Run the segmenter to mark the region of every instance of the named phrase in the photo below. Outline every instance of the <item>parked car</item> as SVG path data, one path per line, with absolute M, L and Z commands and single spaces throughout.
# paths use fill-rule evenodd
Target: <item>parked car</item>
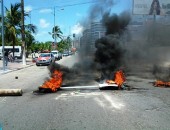
M 58 50 L 54 50 L 50 52 L 54 55 L 54 56 L 56 60 L 58 60 L 62 59 L 62 55 Z
M 56 60 L 55 59 L 55 58 L 53 54 L 51 53 L 41 53 L 37 59 L 36 60 L 36 64 L 37 66 L 42 65 L 49 65 Z
M 66 57 L 64 56 L 69 56 L 69 52 L 67 51 L 65 52 L 63 52 L 63 56 Z
M 73 52 L 71 51 L 69 51 L 69 55 L 73 55 Z
M 59 52 L 59 56 L 61 60 L 62 58 L 63 57 L 61 52 Z

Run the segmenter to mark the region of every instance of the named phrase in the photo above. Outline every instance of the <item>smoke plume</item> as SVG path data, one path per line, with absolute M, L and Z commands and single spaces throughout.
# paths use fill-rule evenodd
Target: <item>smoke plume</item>
M 138 25 L 135 29 L 135 25 L 131 25 L 130 27 L 131 31 L 132 29 L 134 30 L 130 32 L 130 39 L 126 44 L 125 49 L 126 47 L 126 57 L 124 61 L 126 62 L 126 67 L 128 71 L 129 74 L 133 74 L 147 78 L 151 78 L 165 80 L 170 80 L 169 71 L 170 65 L 169 50 L 170 48 L 169 43 L 170 37 L 167 36 L 167 33 L 170 32 L 170 28 L 164 24 L 165 21 L 161 21 L 162 17 L 160 15 L 160 17 L 154 20 L 154 18 L 152 17 L 141 17 L 140 19 L 144 20 L 143 21 L 141 25 Z
M 154 78 L 162 79 L 166 79 L 166 80 L 170 79 L 169 69 L 170 65 L 165 67 L 165 63 L 170 61 L 169 54 L 169 48 L 167 48 L 170 39 L 169 34 L 170 30 L 169 26 L 163 26 L 159 23 L 152 22 L 148 24 L 148 20 L 143 20 L 143 25 L 136 27 L 128 26 L 131 21 L 131 17 L 128 12 L 124 12 L 119 15 L 111 13 L 112 9 L 116 3 L 112 0 L 100 0 L 90 8 L 87 18 L 84 18 L 81 23 L 85 29 L 89 29 L 91 23 L 100 19 L 106 30 L 105 36 L 100 38 L 96 40 L 95 45 L 96 50 L 94 54 L 89 56 L 89 50 L 90 50 L 89 46 L 83 46 L 79 52 L 79 63 L 75 64 L 72 69 L 63 67 L 56 65 L 51 68 L 60 68 L 65 74 L 65 79 L 70 80 L 83 75 L 84 81 L 89 81 L 94 79 L 95 74 L 99 72 L 104 79 L 107 78 L 113 79 L 113 73 L 117 70 L 121 69 L 125 70 L 129 74 L 137 74 L 140 76 L 144 75 L 146 77 L 151 77 L 151 74 L 155 76 Z M 89 37 L 85 39 L 86 41 L 86 45 L 88 45 L 91 39 Z M 89 75 L 85 74 L 88 73 Z
M 112 0 L 99 0 L 97 3 L 90 7 L 88 18 L 86 18 L 86 20 L 83 19 L 81 24 L 83 24 L 85 29 L 89 29 L 92 22 L 96 21 L 101 21 L 103 25 L 106 29 L 106 36 L 96 40 L 95 44 L 95 48 L 93 53 L 89 52 L 90 48 L 89 49 L 89 44 L 91 40 L 90 37 L 85 38 L 86 44 L 80 47 L 82 48 L 79 51 L 79 62 L 75 64 L 72 68 L 68 68 L 57 64 L 50 65 L 49 69 L 52 73 L 54 69 L 57 69 L 62 71 L 64 80 L 67 80 L 72 81 L 72 86 L 74 84 L 76 84 L 81 83 L 79 78 L 79 82 L 74 82 L 73 84 L 73 81 L 79 77 L 83 77 L 83 79 L 81 82 L 86 82 L 86 83 L 91 81 L 95 79 L 93 78 L 97 76 L 102 76 L 102 78 L 112 78 L 113 80 L 113 74 L 115 70 L 117 70 L 122 67 L 124 52 L 125 48 L 124 50 L 121 40 L 122 36 L 123 35 L 130 20 L 130 16 L 128 13 L 124 12 L 119 15 L 115 14 L 111 14 L 111 10 L 114 6 L 116 3 Z
M 113 78 L 113 75 L 114 71 L 120 69 L 121 66 L 122 68 L 123 63 L 122 59 L 123 61 L 124 52 L 125 50 L 121 44 L 121 37 L 126 29 L 127 26 L 130 20 L 130 15 L 126 14 L 128 13 L 123 13 L 119 16 L 115 14 L 111 15 L 108 12 L 103 15 L 102 22 L 106 28 L 106 36 L 101 38 L 101 39 L 96 40 L 96 41 L 95 45 L 97 49 L 95 55 L 95 61 L 97 64 L 97 68 L 102 74 L 102 78 Z

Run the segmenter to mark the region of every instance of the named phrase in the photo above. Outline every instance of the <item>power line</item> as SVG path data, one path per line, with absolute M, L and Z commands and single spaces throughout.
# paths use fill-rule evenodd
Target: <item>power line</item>
M 58 7 L 63 7 L 74 6 L 78 5 L 89 4 L 98 3 L 100 1 L 94 1 L 92 2 L 84 2 L 72 4 L 68 4 L 61 6 L 55 6 Z
M 89 4 L 98 3 L 100 1 L 95 1 L 91 2 L 84 2 L 71 4 L 67 4 L 58 6 L 54 6 L 57 8 L 67 7 L 71 6 L 75 6 L 80 5 Z M 40 9 L 49 8 L 49 9 L 52 8 L 51 9 L 55 7 L 40 7 L 40 8 L 33 9 L 30 11 L 42 10 Z
M 81 1 L 82 3 L 82 0 L 65 0 L 63 1 L 59 2 L 61 1 L 56 1 L 57 4 L 73 4 Z M 95 0 L 89 0 L 91 1 L 87 0 L 84 0 L 84 2 L 91 2 Z

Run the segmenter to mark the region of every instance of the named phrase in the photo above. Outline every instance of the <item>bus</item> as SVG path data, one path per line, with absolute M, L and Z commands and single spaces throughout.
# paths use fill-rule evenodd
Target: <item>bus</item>
M 22 58 L 22 53 L 21 46 L 14 46 L 14 57 L 18 59 Z M 13 52 L 13 46 L 4 46 L 4 51 L 7 51 L 10 52 L 8 51 Z M 1 45 L 0 47 L 0 60 L 1 60 L 3 56 L 2 47 Z

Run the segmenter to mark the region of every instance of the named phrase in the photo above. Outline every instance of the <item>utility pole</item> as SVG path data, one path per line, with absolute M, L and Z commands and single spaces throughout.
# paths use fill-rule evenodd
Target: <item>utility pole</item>
M 55 21 L 55 6 L 54 8 L 54 12 L 53 13 L 54 17 L 54 21 L 53 34 L 52 34 L 54 37 L 54 49 L 56 49 L 56 45 L 57 47 L 56 42 L 56 34 Z
M 54 42 L 56 45 L 56 35 L 55 22 L 55 6 L 54 8 Z
M 55 10 L 56 12 L 55 7 L 54 5 L 54 14 L 53 12 L 54 17 L 54 30 L 53 34 L 54 38 L 55 50 L 57 46 L 57 40 L 56 27 L 56 23 L 55 25 L 56 20 L 55 19 L 56 19 L 56 15 Z M 61 9 L 60 10 L 65 10 L 63 8 Z M 59 10 L 58 10 L 58 11 L 59 11 Z
M 24 20 L 24 0 L 21 0 L 21 25 L 22 39 L 22 57 L 23 65 L 26 65 L 26 55 L 25 52 L 26 54 L 25 45 L 25 33 Z
M 5 71 L 5 63 L 4 50 L 4 9 L 3 0 L 1 0 L 1 12 L 2 20 L 1 18 L 2 26 L 2 47 L 3 61 L 3 71 Z

